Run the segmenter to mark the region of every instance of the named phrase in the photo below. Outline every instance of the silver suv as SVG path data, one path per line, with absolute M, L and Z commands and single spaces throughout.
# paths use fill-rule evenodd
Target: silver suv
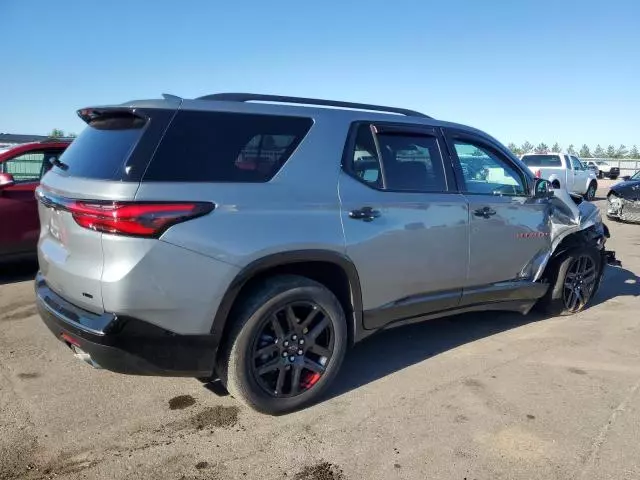
M 284 413 L 314 402 L 337 375 L 347 347 L 382 329 L 458 313 L 485 310 L 508 310 L 527 314 L 536 303 L 552 315 L 583 310 L 597 289 L 608 254 L 603 248 L 608 234 L 596 208 L 537 178 L 499 142 L 477 129 L 436 120 L 414 111 L 363 104 L 249 94 L 217 94 L 195 99 L 165 98 L 81 109 L 78 114 L 88 125 L 44 177 L 37 193 L 41 226 L 39 253 L 40 271 L 35 282 L 39 313 L 54 334 L 90 365 L 128 374 L 188 376 L 220 379 L 232 395 L 260 411 L 272 414 Z

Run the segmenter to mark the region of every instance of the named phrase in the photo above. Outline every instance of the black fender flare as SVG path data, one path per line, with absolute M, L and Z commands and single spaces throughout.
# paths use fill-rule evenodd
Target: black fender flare
M 273 268 L 297 263 L 310 262 L 323 262 L 335 264 L 344 271 L 348 279 L 353 309 L 353 315 L 352 324 L 348 326 L 351 338 L 357 337 L 362 328 L 362 299 L 360 282 L 357 270 L 353 262 L 345 255 L 335 251 L 318 249 L 309 249 L 307 250 L 294 250 L 271 254 L 253 261 L 241 270 L 230 284 L 222 298 L 215 315 L 211 328 L 211 334 L 216 345 L 220 345 L 227 322 L 233 306 L 242 288 L 257 275 Z

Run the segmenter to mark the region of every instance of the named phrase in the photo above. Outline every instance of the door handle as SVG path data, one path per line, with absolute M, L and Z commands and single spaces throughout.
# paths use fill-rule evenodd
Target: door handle
M 369 222 L 380 216 L 380 212 L 371 208 L 371 207 L 366 206 L 359 209 L 356 209 L 349 212 L 349 218 L 355 219 L 362 220 L 366 222 Z
M 497 213 L 496 211 L 491 208 L 487 206 L 485 206 L 485 207 L 477 209 L 474 211 L 474 215 L 478 217 L 489 218 Z

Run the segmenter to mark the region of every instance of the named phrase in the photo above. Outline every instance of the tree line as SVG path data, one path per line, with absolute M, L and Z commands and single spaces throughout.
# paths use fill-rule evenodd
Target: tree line
M 70 132 L 65 134 L 64 130 L 59 129 L 55 128 L 47 135 L 51 138 L 73 138 L 77 137 L 77 134 L 73 133 Z
M 605 149 L 599 143 L 592 152 L 587 144 L 583 144 L 578 152 L 573 144 L 572 144 L 567 147 L 566 151 L 568 154 L 575 155 L 581 158 L 599 158 L 636 159 L 640 158 L 640 154 L 637 146 L 633 145 L 630 149 L 623 145 L 617 147 L 610 145 Z M 510 142 L 507 147 L 516 155 L 520 156 L 524 154 L 531 153 L 543 154 L 551 152 L 559 152 L 563 151 L 562 147 L 556 142 L 550 148 L 546 143 L 541 143 L 536 146 L 527 141 L 520 146 Z

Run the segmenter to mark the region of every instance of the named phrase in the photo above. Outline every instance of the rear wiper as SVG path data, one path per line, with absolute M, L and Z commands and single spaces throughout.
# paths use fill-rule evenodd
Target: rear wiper
M 68 165 L 56 158 L 55 157 L 52 161 L 51 159 L 51 164 L 58 167 L 59 168 L 66 171 L 69 167 Z

